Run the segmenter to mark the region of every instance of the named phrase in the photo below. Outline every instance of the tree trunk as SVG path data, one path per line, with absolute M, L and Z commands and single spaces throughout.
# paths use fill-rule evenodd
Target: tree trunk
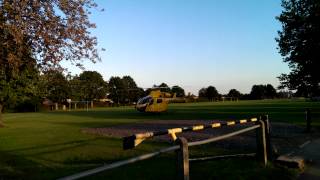
M 4 125 L 4 124 L 2 120 L 2 110 L 3 106 L 0 102 L 0 128 L 5 126 Z

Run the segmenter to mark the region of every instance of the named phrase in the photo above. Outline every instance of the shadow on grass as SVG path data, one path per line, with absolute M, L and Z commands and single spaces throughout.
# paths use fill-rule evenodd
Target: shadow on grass
M 296 172 L 288 169 L 284 169 L 276 168 L 270 165 L 266 168 L 259 163 L 254 160 L 250 159 L 230 159 L 228 160 L 222 160 L 199 162 L 190 164 L 190 179 L 260 179 L 264 180 L 271 179 L 278 179 L 287 180 L 292 179 L 296 176 Z M 94 180 L 105 179 L 130 179 L 134 180 L 137 179 L 142 180 L 140 179 L 146 180 L 150 179 L 157 180 L 166 179 L 170 180 L 177 179 L 177 171 L 176 164 L 174 156 L 166 156 L 162 155 L 151 159 L 139 162 L 125 166 L 121 168 L 117 168 L 112 170 L 100 173 L 83 179 L 89 180 L 94 179 Z
M 59 169 L 51 168 L 50 168 L 39 163 L 37 163 L 31 160 L 24 157 L 5 152 L 0 151 L 0 179 L 31 179 L 36 180 L 49 179 L 53 179 L 53 178 Z
M 7 153 L 15 153 L 27 151 L 39 151 L 47 149 L 54 148 L 58 150 L 42 151 L 41 153 L 33 154 L 31 155 L 37 155 L 46 153 L 59 152 L 59 151 L 68 149 L 73 148 L 78 146 L 82 146 L 91 142 L 98 140 L 103 139 L 102 137 L 95 137 L 97 138 L 93 138 L 84 140 L 71 141 L 60 143 L 54 143 L 46 145 L 42 145 L 25 148 L 14 149 L 10 150 L 2 151 L 0 152 Z M 64 147 L 64 146 L 68 146 L 69 147 Z M 58 147 L 63 146 L 60 148 Z
M 99 164 L 80 164 L 72 165 L 52 166 L 48 166 L 44 164 L 38 163 L 34 161 L 24 157 L 0 151 L 0 179 L 6 180 L 6 179 L 10 180 L 29 179 L 35 180 L 54 179 L 60 178 L 60 177 L 72 174 L 96 167 Z

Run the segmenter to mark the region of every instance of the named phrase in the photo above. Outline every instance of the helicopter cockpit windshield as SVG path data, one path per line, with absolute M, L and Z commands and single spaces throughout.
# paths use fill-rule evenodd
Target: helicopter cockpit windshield
M 146 109 L 148 102 L 149 104 L 152 100 L 152 97 L 151 96 L 147 96 L 145 97 L 144 97 L 138 100 L 136 107 L 136 109 L 140 111 L 144 111 Z
M 144 97 L 140 99 L 138 99 L 140 100 L 136 103 L 141 105 L 144 104 L 149 103 L 152 98 L 151 96 L 147 96 L 145 97 Z

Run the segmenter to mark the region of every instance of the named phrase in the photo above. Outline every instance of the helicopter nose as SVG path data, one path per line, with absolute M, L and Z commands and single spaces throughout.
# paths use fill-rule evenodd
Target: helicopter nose
M 139 111 L 142 112 L 144 112 L 147 106 L 147 104 L 137 104 L 135 108 Z

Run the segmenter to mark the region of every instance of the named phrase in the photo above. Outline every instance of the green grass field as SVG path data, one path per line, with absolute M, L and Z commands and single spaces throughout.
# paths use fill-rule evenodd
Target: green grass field
M 218 119 L 223 120 L 244 118 L 267 113 L 272 121 L 304 124 L 304 108 L 312 108 L 313 125 L 320 126 L 320 102 L 312 102 L 285 100 L 262 100 L 257 101 L 222 102 L 202 103 L 170 104 L 168 112 L 160 114 L 145 114 L 137 112 L 131 107 L 107 108 L 98 108 L 88 111 L 25 113 L 8 113 L 3 116 L 6 127 L 0 129 L 0 179 L 52 179 L 99 166 L 105 163 L 109 163 L 152 151 L 168 145 L 164 143 L 146 142 L 134 150 L 123 151 L 121 139 L 95 136 L 81 133 L 81 128 L 94 127 L 104 127 L 159 119 L 168 120 L 190 119 L 209 120 Z M 226 179 L 262 179 L 275 178 L 290 179 L 294 172 L 276 168 L 271 165 L 265 169 L 253 161 L 228 160 L 224 161 L 199 163 L 191 164 L 191 179 L 202 178 L 208 179 L 226 175 Z M 106 179 L 125 179 L 129 178 L 136 179 L 174 179 L 174 157 L 171 153 L 156 158 L 103 173 L 87 179 Z M 193 149 L 190 155 L 207 154 L 215 154 L 228 151 L 223 149 L 219 149 L 208 146 L 205 151 Z M 231 168 L 233 173 L 229 172 Z

